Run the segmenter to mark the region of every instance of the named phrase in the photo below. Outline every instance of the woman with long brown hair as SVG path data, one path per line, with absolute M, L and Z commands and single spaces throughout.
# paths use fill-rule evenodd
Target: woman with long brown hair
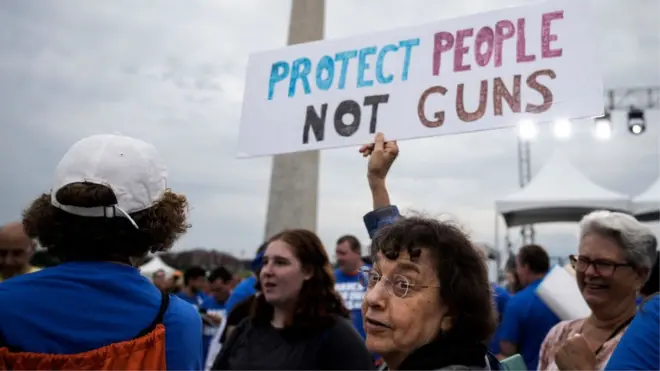
M 290 369 L 336 369 L 364 370 L 373 368 L 373 363 L 361 337 L 352 326 L 348 318 L 348 312 L 334 288 L 334 279 L 328 257 L 320 240 L 314 233 L 306 230 L 297 229 L 284 231 L 270 238 L 264 254 L 263 267 L 259 270 L 258 278 L 261 294 L 256 297 L 251 316 L 243 321 L 232 333 L 212 369 L 225 370 Z

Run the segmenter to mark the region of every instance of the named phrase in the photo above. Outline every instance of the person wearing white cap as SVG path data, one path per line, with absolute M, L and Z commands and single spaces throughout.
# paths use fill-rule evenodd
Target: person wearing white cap
M 56 169 L 53 187 L 50 193 L 39 196 L 24 212 L 23 223 L 27 235 L 38 240 L 40 244 L 64 263 L 29 275 L 16 277 L 0 284 L 0 369 L 155 369 L 202 370 L 202 325 L 200 316 L 192 306 L 177 298 L 161 292 L 141 275 L 136 265 L 147 253 L 167 250 L 187 229 L 187 199 L 167 189 L 167 170 L 154 147 L 142 141 L 121 135 L 95 135 L 75 143 L 63 157 Z

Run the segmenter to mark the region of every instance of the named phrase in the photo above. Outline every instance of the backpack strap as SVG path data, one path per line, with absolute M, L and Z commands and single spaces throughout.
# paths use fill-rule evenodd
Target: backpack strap
M 158 313 L 150 325 L 138 333 L 134 338 L 135 339 L 142 337 L 148 334 L 154 330 L 157 326 L 163 322 L 164 315 L 168 308 L 169 304 L 169 294 L 161 291 L 161 301 Z

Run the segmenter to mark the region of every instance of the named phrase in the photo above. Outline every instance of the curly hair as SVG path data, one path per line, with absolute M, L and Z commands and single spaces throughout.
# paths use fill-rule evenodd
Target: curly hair
M 125 261 L 132 257 L 141 257 L 150 252 L 167 251 L 190 226 L 187 222 L 187 213 L 188 205 L 186 197 L 167 190 L 159 202 L 150 208 L 129 214 L 140 228 L 136 229 L 127 218 L 80 217 L 59 209 L 51 204 L 51 194 L 42 194 L 23 212 L 23 224 L 27 234 L 32 238 L 36 238 L 49 253 L 63 261 L 82 260 L 104 261 Z M 59 189 L 55 195 L 60 204 L 83 207 L 108 206 L 117 204 L 117 199 L 114 193 L 109 187 L 91 183 L 73 183 Z
M 333 323 L 335 316 L 348 317 L 350 313 L 344 305 L 341 297 L 335 289 L 334 275 L 325 248 L 317 235 L 311 231 L 300 229 L 284 230 L 272 237 L 268 242 L 281 241 L 291 246 L 293 254 L 299 259 L 303 269 L 308 269 L 312 274 L 311 278 L 305 281 L 302 286 L 297 304 L 289 325 L 311 328 L 319 326 L 327 326 Z M 260 323 L 269 323 L 273 315 L 273 306 L 266 301 L 264 296 L 260 295 L 256 300 L 252 313 L 253 320 Z
M 388 260 L 397 260 L 402 251 L 408 252 L 411 260 L 416 261 L 420 258 L 422 250 L 429 250 L 440 286 L 438 290 L 441 301 L 447 308 L 448 314 L 452 319 L 451 328 L 442 334 L 455 339 L 484 342 L 489 340 L 497 325 L 497 318 L 492 297 L 492 290 L 488 278 L 487 267 L 478 249 L 461 229 L 450 222 L 421 217 L 402 217 L 393 223 L 384 227 L 378 231 L 371 244 L 371 254 L 374 259 L 379 252 Z

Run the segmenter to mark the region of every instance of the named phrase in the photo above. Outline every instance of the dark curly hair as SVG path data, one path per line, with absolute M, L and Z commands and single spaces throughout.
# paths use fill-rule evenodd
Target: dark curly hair
M 284 230 L 272 237 L 268 242 L 281 241 L 291 246 L 293 254 L 299 259 L 303 269 L 309 269 L 312 273 L 312 277 L 303 283 L 297 305 L 289 325 L 310 328 L 321 326 L 328 326 L 332 324 L 335 316 L 348 317 L 349 312 L 344 305 L 341 297 L 334 289 L 335 284 L 334 275 L 325 248 L 317 235 L 311 231 L 300 229 Z M 255 322 L 263 324 L 271 322 L 273 314 L 273 307 L 265 299 L 263 295 L 259 295 L 255 302 L 252 313 L 252 317 Z
M 439 281 L 439 295 L 442 303 L 447 306 L 448 314 L 452 319 L 452 327 L 442 335 L 459 340 L 485 342 L 491 337 L 497 325 L 497 318 L 493 303 L 491 286 L 488 279 L 487 267 L 478 249 L 461 229 L 450 222 L 421 217 L 403 217 L 379 230 L 372 242 L 371 249 L 372 260 L 380 252 L 387 259 L 396 261 L 402 251 L 406 251 L 413 261 L 419 260 L 422 250 L 429 250 L 435 268 L 435 272 Z
M 98 261 L 128 261 L 130 257 L 139 258 L 149 253 L 168 250 L 179 237 L 190 227 L 186 220 L 188 204 L 185 196 L 167 190 L 160 201 L 150 208 L 130 214 L 140 229 L 136 229 L 127 218 L 82 217 L 71 214 L 59 209 L 51 204 L 51 194 L 42 194 L 23 212 L 23 224 L 27 234 L 32 238 L 36 238 L 49 253 L 63 261 L 87 260 Z M 59 189 L 54 195 L 61 204 L 82 207 L 109 206 L 117 204 L 116 194 L 108 187 L 91 183 L 73 183 Z

